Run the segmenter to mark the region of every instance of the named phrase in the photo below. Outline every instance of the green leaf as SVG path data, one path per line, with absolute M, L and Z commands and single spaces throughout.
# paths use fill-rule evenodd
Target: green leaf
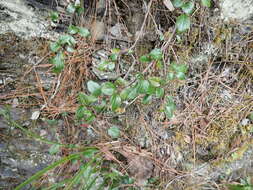
M 151 103 L 152 97 L 152 95 L 145 95 L 142 100 L 143 105 L 144 104 L 148 104 Z
M 110 63 L 107 61 L 103 60 L 97 65 L 99 66 L 97 66 L 100 71 L 103 71 L 107 69 L 107 65 Z
M 51 63 L 55 66 L 53 68 L 53 72 L 58 73 L 60 73 L 64 68 L 64 56 L 63 52 L 58 52 L 56 56 L 51 59 Z
M 57 144 L 52 145 L 49 149 L 49 154 L 52 155 L 53 155 L 59 152 L 60 150 L 60 148 L 61 146 Z
M 61 48 L 61 44 L 59 44 L 58 40 L 57 42 L 51 43 L 50 44 L 50 49 L 52 52 L 56 52 Z
M 78 33 L 79 30 L 78 27 L 74 26 L 75 25 L 70 25 L 68 28 L 68 33 L 70 34 L 74 34 Z
M 70 3 L 67 7 L 67 12 L 73 14 L 75 12 L 76 8 L 74 4 L 72 3 Z
M 95 154 L 99 152 L 97 148 L 89 148 L 83 152 L 84 157 L 87 158 L 93 158 Z
M 251 185 L 245 185 L 237 184 L 239 185 L 230 184 L 228 185 L 227 185 L 229 190 L 252 190 L 253 188 L 253 186 Z
M 76 50 L 70 46 L 67 46 L 66 49 L 68 52 L 72 53 Z
M 116 62 L 118 58 L 118 54 L 114 53 L 109 56 L 109 57 L 111 61 Z
M 75 44 L 76 44 L 76 42 L 74 38 L 70 35 L 63 35 L 61 36 L 60 36 L 59 40 L 59 44 L 63 45 L 68 44 L 70 46 L 71 46 Z
M 117 126 L 113 126 L 109 128 L 108 131 L 108 135 L 109 135 L 114 139 L 118 138 L 119 136 L 120 138 L 120 130 Z
M 110 51 L 115 54 L 119 54 L 120 53 L 120 49 L 118 48 L 114 48 Z
M 96 102 L 98 100 L 95 96 L 91 95 L 89 96 L 85 94 L 80 92 L 78 95 L 79 104 L 86 105 L 90 105 L 92 103 Z
M 111 71 L 115 69 L 115 63 L 103 60 L 98 66 L 98 69 L 102 71 L 107 70 Z
M 190 17 L 188 15 L 184 14 L 183 14 L 178 17 L 177 18 L 176 23 L 176 27 L 178 32 L 183 32 L 187 31 L 190 27 Z
M 80 105 L 76 112 L 76 116 L 78 120 L 84 119 L 85 120 L 88 122 L 89 122 L 93 121 L 95 117 L 91 111 L 86 108 L 86 107 L 81 105 L 81 107 Z
M 157 61 L 156 65 L 158 69 L 162 69 L 164 65 L 163 61 L 162 60 L 158 60 L 160 61 Z
M 115 63 L 111 62 L 109 62 L 107 66 L 107 67 L 109 71 L 113 71 L 115 68 Z
M 77 14 L 80 16 L 83 12 L 84 14 L 85 9 L 79 5 L 75 6 Z
M 141 63 L 147 63 L 151 61 L 150 57 L 148 55 L 144 55 L 139 58 L 141 59 L 139 59 Z
M 115 94 L 111 96 L 110 101 L 112 111 L 116 111 L 121 105 L 121 99 L 120 95 L 116 94 Z
M 211 6 L 211 0 L 201 0 L 201 4 L 206 7 L 210 8 Z
M 129 49 L 127 53 L 129 55 L 133 54 L 134 52 L 134 50 L 130 49 Z
M 105 82 L 107 83 L 103 83 L 101 90 L 103 94 L 110 96 L 115 92 L 116 88 L 114 84 L 110 82 Z
M 155 60 L 158 61 L 156 60 L 161 60 L 163 58 L 163 54 L 161 49 L 156 48 L 152 50 L 149 55 L 150 55 L 151 59 Z
M 160 34 L 159 35 L 159 39 L 160 41 L 164 41 L 165 38 L 163 33 L 162 33 Z
M 179 8 L 182 6 L 183 6 L 184 3 L 183 0 L 173 0 L 172 3 L 174 7 Z
M 156 97 L 161 98 L 164 96 L 164 89 L 162 88 L 156 88 L 156 89 L 155 93 Z
M 128 98 L 129 94 L 132 90 L 132 88 L 126 88 L 122 90 L 120 94 L 120 96 L 122 100 L 126 100 Z
M 253 112 L 249 114 L 249 118 L 253 123 Z
M 167 100 L 164 111 L 167 117 L 170 119 L 174 116 L 174 111 L 176 110 L 176 106 L 174 102 L 172 97 L 170 95 L 169 97 L 168 95 Z
M 99 84 L 95 82 L 90 80 L 90 81 L 87 82 L 87 88 L 89 92 L 93 95 L 97 97 L 97 96 L 101 95 L 101 88 Z
M 147 91 L 147 94 L 152 95 L 156 94 L 156 87 L 152 86 L 154 85 L 149 85 L 149 87 Z
M 113 48 L 111 51 L 112 53 L 109 57 L 111 61 L 116 62 L 118 58 L 119 52 L 120 54 L 120 49 L 118 48 Z
M 155 87 L 159 87 L 161 82 L 161 78 L 159 77 L 151 77 L 148 79 L 152 86 L 153 85 Z
M 176 72 L 176 77 L 180 80 L 185 80 L 186 77 L 184 73 L 182 72 L 178 72 L 177 74 Z
M 59 16 L 58 12 L 53 11 L 52 13 L 51 11 L 51 16 L 50 14 L 51 19 L 53 22 L 57 22 L 59 18 Z
M 185 64 L 179 64 L 173 63 L 172 62 L 171 67 L 174 71 L 179 72 L 186 73 L 188 69 L 187 65 Z
M 140 80 L 138 83 L 137 87 L 138 89 L 138 93 L 144 94 L 148 91 L 149 87 L 149 85 L 150 85 L 148 80 Z
M 127 81 L 121 77 L 117 78 L 117 80 L 115 82 L 116 85 L 121 86 L 126 86 L 127 85 Z
M 54 120 L 46 119 L 47 124 L 51 126 L 54 126 L 58 124 L 58 120 L 52 119 Z
M 106 101 L 104 100 L 102 100 L 100 104 L 92 106 L 95 108 L 96 112 L 100 113 L 101 112 L 106 108 Z
M 181 7 L 184 13 L 189 14 L 189 15 L 192 14 L 193 10 L 194 10 L 194 6 L 195 6 L 194 2 L 190 1 L 185 3 L 184 3 L 182 7 Z
M 175 78 L 175 74 L 173 72 L 169 72 L 167 75 L 167 79 L 169 80 L 173 80 Z
M 78 120 L 81 120 L 84 116 L 84 112 L 87 108 L 83 106 L 79 106 L 76 112 L 76 116 Z
M 131 86 L 130 91 L 128 95 L 127 99 L 131 100 L 134 99 L 138 96 L 138 88 L 136 87 L 132 87 Z
M 78 34 L 83 37 L 87 37 L 90 36 L 90 33 L 88 29 L 83 27 L 77 27 L 78 29 Z

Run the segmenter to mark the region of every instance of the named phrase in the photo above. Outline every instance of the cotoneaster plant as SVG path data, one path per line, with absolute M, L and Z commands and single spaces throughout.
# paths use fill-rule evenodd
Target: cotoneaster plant
M 187 31 L 189 28 L 190 30 L 191 21 L 190 16 L 191 18 L 191 14 L 194 12 L 195 6 L 195 0 L 187 0 L 189 1 L 183 0 L 173 0 L 172 3 L 175 8 L 181 9 L 182 13 L 181 15 L 177 17 L 176 22 L 176 27 L 178 32 L 181 33 Z M 211 0 L 200 0 L 201 5 L 205 7 L 211 7 Z
M 168 118 L 172 118 L 175 110 L 176 106 L 171 96 L 165 96 L 165 88 L 168 83 L 175 82 L 178 80 L 184 80 L 186 77 L 187 65 L 183 64 L 178 64 L 174 62 L 168 64 L 168 72 L 166 77 L 156 76 L 146 76 L 145 73 L 140 73 L 136 74 L 134 80 L 128 81 L 120 77 L 116 80 L 112 82 L 103 82 L 95 81 L 91 80 L 87 82 L 87 89 L 88 93 L 80 92 L 78 96 L 79 107 L 76 112 L 76 118 L 80 121 L 91 122 L 95 119 L 96 115 L 102 112 L 107 112 L 122 113 L 129 104 L 134 104 L 138 99 L 143 104 L 149 104 L 155 99 L 161 99 L 165 98 L 165 104 L 163 110 Z M 163 67 L 163 54 L 161 49 L 155 48 L 149 54 L 141 56 L 139 59 L 140 62 L 145 63 L 152 63 L 157 64 L 158 68 Z M 117 60 L 117 53 L 113 52 L 107 61 L 103 61 L 101 64 L 103 65 L 102 69 L 104 69 L 104 65 L 109 66 L 107 65 L 114 64 Z

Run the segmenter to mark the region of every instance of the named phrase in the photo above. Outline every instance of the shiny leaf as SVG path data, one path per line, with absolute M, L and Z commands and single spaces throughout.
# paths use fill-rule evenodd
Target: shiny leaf
M 193 12 L 194 8 L 194 2 L 190 1 L 185 3 L 184 3 L 182 7 L 181 7 L 184 13 L 189 14 L 191 14 Z
M 87 82 L 87 88 L 89 92 L 93 95 L 97 97 L 98 96 L 101 94 L 101 88 L 99 84 L 95 82 L 90 80 L 90 81 Z
M 90 36 L 90 33 L 88 29 L 83 27 L 78 27 L 78 34 L 83 37 L 87 37 Z
M 50 43 L 50 49 L 52 52 L 56 52 L 61 48 L 61 44 L 57 41 L 58 42 Z
M 183 6 L 184 3 L 183 0 L 173 0 L 172 3 L 174 7 L 179 8 L 182 6 Z
M 79 103 L 79 104 L 86 105 L 90 105 L 92 103 L 96 102 L 98 100 L 95 96 L 91 95 L 89 96 L 83 93 L 79 93 L 78 97 Z
M 121 97 L 117 94 L 115 94 L 111 96 L 110 101 L 112 111 L 116 111 L 121 105 Z
M 170 95 L 169 97 L 168 95 L 166 104 L 164 110 L 164 111 L 167 117 L 170 119 L 174 116 L 174 111 L 176 110 L 176 106 L 174 102 L 172 97 Z
M 147 80 L 140 80 L 138 83 L 137 87 L 138 89 L 138 93 L 144 94 L 148 91 L 149 87 L 149 81 Z
M 141 59 L 139 59 L 141 63 L 147 63 L 151 61 L 150 57 L 148 55 L 144 55 L 139 58 Z
M 79 30 L 78 27 L 71 25 L 68 27 L 68 33 L 70 34 L 74 34 L 78 33 Z
M 101 90 L 104 95 L 108 95 L 109 96 L 113 94 L 115 92 L 116 88 L 114 84 L 110 82 L 107 82 L 103 84 Z
M 50 14 L 51 19 L 53 22 L 57 22 L 59 18 L 59 16 L 58 12 L 53 11 L 52 13 L 51 11 L 51 16 Z
M 159 77 L 151 77 L 148 79 L 152 86 L 153 85 L 155 87 L 159 87 L 160 86 L 161 78 Z
M 118 138 L 119 136 L 120 138 L 120 130 L 117 126 L 113 126 L 109 128 L 108 131 L 108 135 L 109 135 L 114 139 Z
M 54 65 L 53 70 L 53 72 L 58 73 L 60 73 L 64 68 L 64 54 L 62 52 L 58 52 L 56 56 L 51 59 L 51 63 Z
M 178 32 L 184 32 L 188 30 L 189 28 L 190 30 L 190 17 L 188 15 L 184 14 L 180 15 L 178 18 L 177 16 L 176 23 L 176 27 Z
M 152 50 L 149 55 L 150 55 L 151 59 L 155 60 L 158 61 L 156 60 L 161 60 L 163 58 L 163 54 L 161 49 L 156 48 Z
M 156 89 L 155 93 L 156 97 L 161 98 L 164 96 L 164 89 L 162 88 L 156 88 Z
M 67 12 L 73 14 L 75 12 L 76 8 L 74 4 L 72 3 L 70 3 L 67 7 Z
M 144 104 L 148 104 L 151 103 L 152 97 L 152 95 L 145 95 L 142 100 L 143 105 Z

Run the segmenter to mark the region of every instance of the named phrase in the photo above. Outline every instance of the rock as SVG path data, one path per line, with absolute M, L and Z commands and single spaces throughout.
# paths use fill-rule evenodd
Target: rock
M 93 22 L 91 26 L 91 31 L 92 39 L 93 41 L 102 40 L 104 39 L 105 30 L 105 26 L 104 22 L 100 21 L 93 21 Z
M 49 39 L 55 39 L 57 36 L 57 34 L 48 30 L 49 24 L 46 20 L 46 19 L 45 15 L 49 15 L 49 12 L 47 13 L 48 10 L 43 10 L 45 14 L 36 10 L 32 10 L 26 3 L 26 1 L 22 0 L 1 0 L 0 3 L 0 34 L 3 34 L 9 32 L 13 32 L 18 36 L 23 38 L 26 39 L 33 37 L 43 37 Z
M 249 20 L 253 15 L 253 0 L 225 0 L 220 2 L 221 12 L 221 18 L 227 21 L 232 20 L 236 20 L 241 22 L 244 21 Z
M 123 28 L 122 24 L 118 23 L 116 24 L 112 27 L 111 27 L 109 31 L 112 36 L 118 38 L 122 38 L 122 26 Z

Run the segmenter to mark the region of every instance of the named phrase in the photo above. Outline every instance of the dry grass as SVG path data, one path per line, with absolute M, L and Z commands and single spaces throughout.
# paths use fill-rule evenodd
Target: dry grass
M 190 67 L 186 82 L 172 84 L 167 87 L 166 94 L 174 96 L 178 107 L 175 116 L 172 120 L 167 120 L 162 113 L 158 111 L 163 105 L 162 101 L 153 103 L 147 106 L 143 106 L 139 102 L 127 108 L 125 113 L 120 116 L 121 120 L 123 138 L 118 142 L 112 141 L 105 132 L 115 118 L 101 114 L 97 116 L 96 122 L 90 126 L 95 131 L 99 137 L 94 143 L 105 154 L 105 159 L 114 161 L 120 165 L 123 172 L 129 171 L 128 166 L 124 166 L 125 162 L 118 159 L 114 152 L 122 154 L 128 161 L 139 155 L 153 162 L 154 167 L 152 176 L 160 178 L 160 189 L 199 189 L 207 184 L 214 189 L 219 189 L 221 185 L 211 181 L 207 176 L 195 177 L 201 171 L 193 171 L 204 163 L 221 163 L 242 147 L 251 139 L 250 124 L 242 126 L 242 122 L 253 110 L 253 88 L 252 84 L 253 74 L 252 56 L 253 32 L 240 36 L 240 40 L 235 43 L 233 37 L 237 32 L 239 25 L 235 24 L 228 28 L 219 21 L 213 22 L 209 17 L 213 14 L 213 10 L 208 11 L 198 7 L 194 13 L 192 27 L 188 34 L 182 35 L 182 42 L 177 42 L 174 31 L 164 25 L 173 26 L 177 12 L 168 12 L 162 4 L 151 0 L 147 6 L 147 10 L 141 31 L 129 48 L 133 50 L 141 39 L 141 35 L 147 31 L 146 23 L 157 30 L 157 19 L 160 19 L 160 25 L 169 31 L 169 36 L 163 44 L 157 40 L 157 45 L 163 49 L 165 54 L 165 61 L 174 60 L 180 63 L 186 63 Z M 26 75 L 35 75 L 36 85 L 32 90 L 22 87 L 18 88 L 2 98 L 7 99 L 29 97 L 34 97 L 33 102 L 28 104 L 20 104 L 21 107 L 39 106 L 46 117 L 57 118 L 63 113 L 68 112 L 69 116 L 65 118 L 65 125 L 72 131 L 67 133 L 75 136 L 78 130 L 84 130 L 79 126 L 73 124 L 74 114 L 78 106 L 77 101 L 77 93 L 85 90 L 86 81 L 95 77 L 91 72 L 91 55 L 104 45 L 80 38 L 75 53 L 67 55 L 64 71 L 59 75 L 55 76 L 51 90 L 44 90 L 38 70 L 42 68 L 46 69 L 46 73 L 51 73 L 51 66 L 47 61 L 52 55 L 47 53 L 49 48 L 44 48 L 40 55 L 46 58 L 37 65 L 27 69 Z M 128 3 L 124 1 L 119 6 L 117 1 L 112 1 L 107 7 L 106 19 L 108 16 L 108 23 L 112 23 L 112 17 L 115 17 L 124 24 L 120 13 L 125 5 L 130 10 Z M 135 70 L 150 75 L 161 72 L 155 67 L 151 65 L 149 70 L 145 70 L 147 66 L 134 64 Z M 138 136 L 145 136 L 148 145 L 142 146 L 138 140 Z M 168 132 L 172 134 L 169 138 L 161 138 L 162 132 Z M 71 143 L 78 142 L 78 139 L 72 139 Z M 196 62 L 198 56 L 203 59 Z M 166 72 L 166 66 L 162 72 Z M 209 52 L 212 44 L 213 49 Z M 122 54 L 127 51 L 123 49 Z M 68 154 L 67 150 L 64 154 Z

